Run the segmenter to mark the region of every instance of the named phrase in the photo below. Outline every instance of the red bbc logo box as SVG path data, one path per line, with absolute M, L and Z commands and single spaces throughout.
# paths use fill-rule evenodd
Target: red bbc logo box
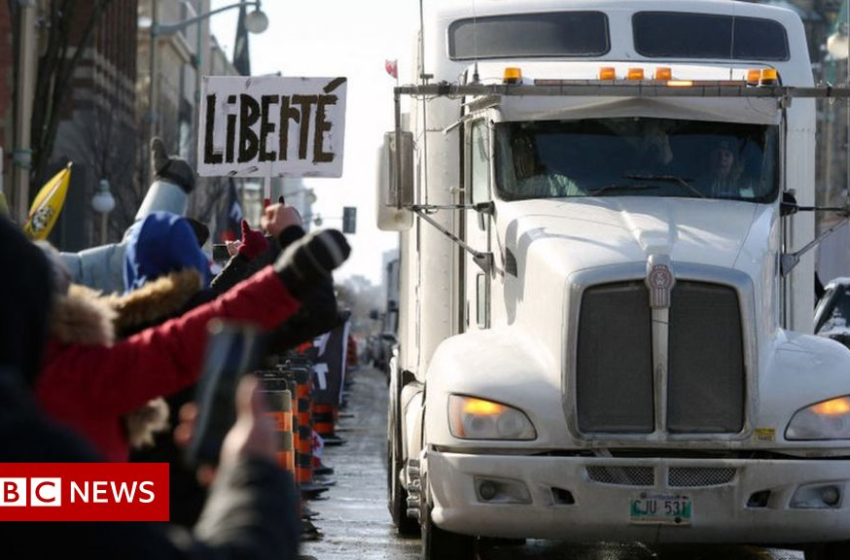
M 165 463 L 0 463 L 0 521 L 169 521 L 169 466 Z

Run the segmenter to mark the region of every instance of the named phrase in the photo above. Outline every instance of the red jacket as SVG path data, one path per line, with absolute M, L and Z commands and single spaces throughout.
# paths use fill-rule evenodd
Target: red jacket
M 128 461 L 129 446 L 121 420 L 122 415 L 143 405 L 155 397 L 171 394 L 196 382 L 201 373 L 207 336 L 206 326 L 210 319 L 219 318 L 254 322 L 266 330 L 274 328 L 296 312 L 300 304 L 289 292 L 271 268 L 267 267 L 218 298 L 191 311 L 180 317 L 143 331 L 111 346 L 101 344 L 63 343 L 54 337 L 48 344 L 43 368 L 36 385 L 36 398 L 47 413 L 87 437 L 108 460 L 115 461 Z

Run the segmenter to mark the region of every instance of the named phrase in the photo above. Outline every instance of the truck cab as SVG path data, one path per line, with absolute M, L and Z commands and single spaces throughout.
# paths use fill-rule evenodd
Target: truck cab
M 789 212 L 787 207 L 814 201 L 814 100 L 793 89 L 813 87 L 802 24 L 793 12 L 759 5 L 708 0 L 639 2 L 613 1 L 478 2 L 474 14 L 449 6 L 434 9 L 418 57 L 436 66 L 434 82 L 395 90 L 413 95 L 406 143 L 401 124 L 389 137 L 383 191 L 397 202 L 378 213 L 382 226 L 401 230 L 400 353 L 391 366 L 389 456 L 390 509 L 401 531 L 422 531 L 424 558 L 468 557 L 478 536 L 686 543 L 761 543 L 805 547 L 809 559 L 846 557 L 850 531 L 850 352 L 834 341 L 812 335 L 814 275 L 811 257 L 798 252 L 815 237 L 812 214 Z

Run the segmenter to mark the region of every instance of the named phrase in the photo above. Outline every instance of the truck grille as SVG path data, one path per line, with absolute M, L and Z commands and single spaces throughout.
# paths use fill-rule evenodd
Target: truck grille
M 736 473 L 736 469 L 729 467 L 671 467 L 668 473 L 668 487 L 674 488 L 717 486 L 727 484 L 732 481 Z
M 743 427 L 744 396 L 745 392 L 742 335 L 737 294 L 731 288 L 705 283 L 683 282 L 674 287 L 671 300 L 670 319 L 668 405 L 668 430 L 675 433 L 738 433 Z
M 601 285 L 586 290 L 582 299 L 578 339 L 576 392 L 577 391 L 579 429 L 584 432 L 650 433 L 654 429 L 652 355 L 648 291 L 642 281 Z
M 576 373 L 577 420 L 580 431 L 587 433 L 650 433 L 654 431 L 655 415 L 651 320 L 648 291 L 642 280 L 593 286 L 585 291 L 582 298 L 577 336 Z M 743 360 L 742 331 L 737 293 L 731 288 L 714 284 L 680 281 L 672 288 L 668 348 L 667 426 L 670 433 L 737 433 L 744 427 L 745 372 Z
M 720 486 L 728 484 L 734 479 L 737 470 L 732 467 L 671 467 L 668 472 L 666 485 L 670 488 L 690 488 Z M 589 479 L 600 484 L 651 487 L 655 485 L 655 477 L 654 468 L 649 466 L 605 466 L 593 465 L 585 468 Z
M 586 470 L 589 478 L 594 481 L 599 483 L 606 484 L 636 486 L 654 486 L 654 471 L 653 467 L 642 467 L 636 466 L 618 467 L 596 466 L 588 466 Z

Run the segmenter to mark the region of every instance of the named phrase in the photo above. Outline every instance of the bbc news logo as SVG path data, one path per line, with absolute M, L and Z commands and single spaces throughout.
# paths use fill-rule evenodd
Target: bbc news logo
M 62 507 L 62 478 L 32 478 L 0 478 L 0 507 L 30 506 L 37 507 Z M 108 503 L 112 500 L 117 503 L 133 503 L 137 493 L 139 494 L 138 503 L 143 504 L 150 504 L 157 499 L 153 491 L 154 483 L 148 480 L 130 483 L 110 481 L 80 482 L 70 481 L 70 503 Z
M 163 463 L 0 463 L 0 521 L 169 521 L 169 466 Z
M 39 507 L 45 506 L 50 507 L 61 507 L 61 478 L 16 478 L 0 478 L 0 507 L 24 507 L 28 506 Z

